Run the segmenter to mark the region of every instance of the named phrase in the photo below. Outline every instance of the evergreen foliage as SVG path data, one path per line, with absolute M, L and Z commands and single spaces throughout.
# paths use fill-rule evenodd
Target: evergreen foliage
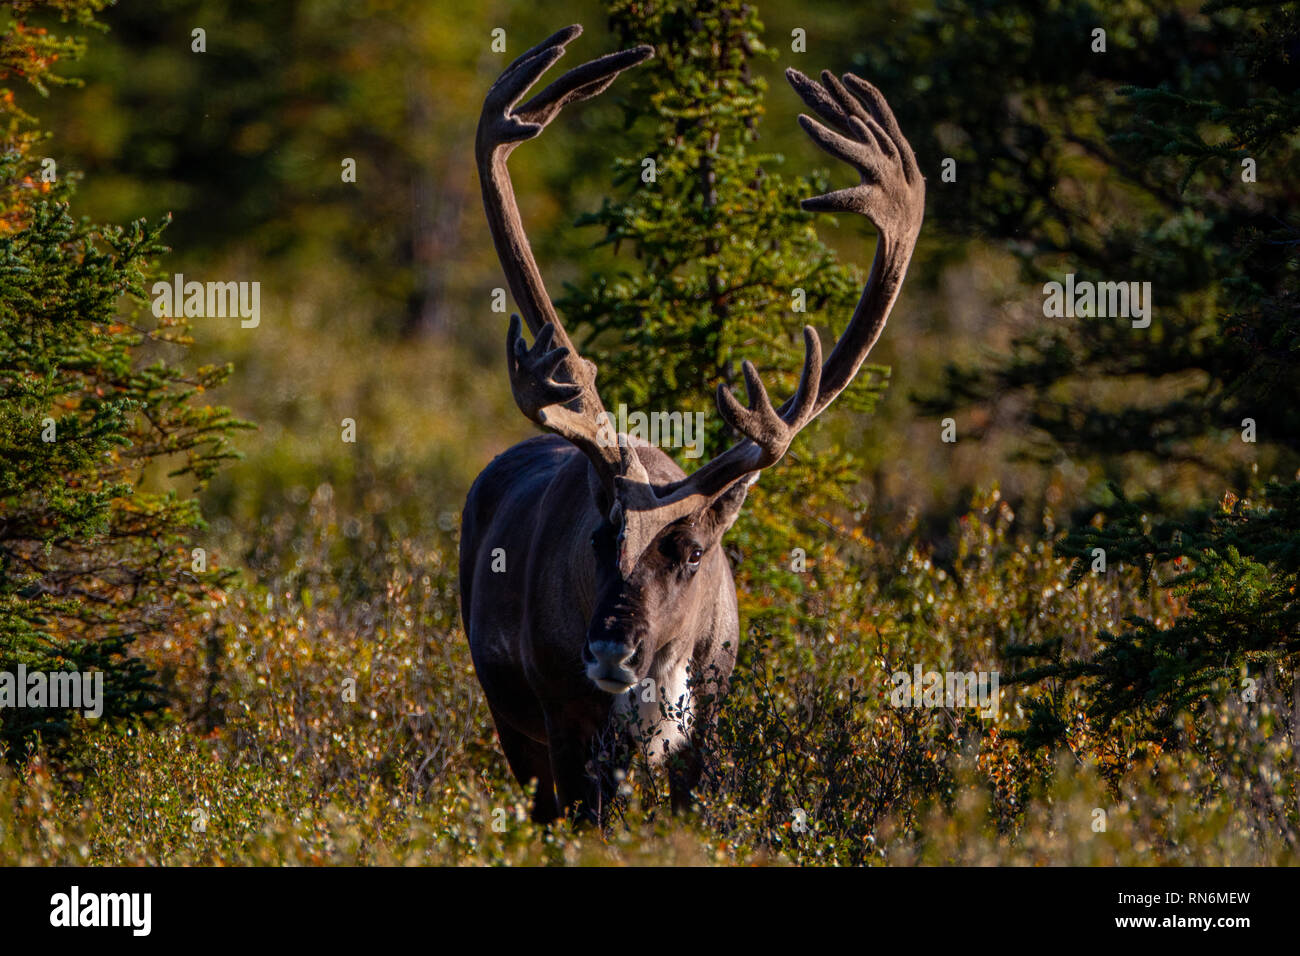
M 0 91 L 0 325 L 0 671 L 101 671 L 104 676 L 104 718 L 144 712 L 162 703 L 147 667 L 127 652 L 138 638 L 162 634 L 216 596 L 227 572 L 193 570 L 189 541 L 203 525 L 195 498 L 149 480 L 165 470 L 172 480 L 185 475 L 197 490 L 231 454 L 227 439 L 237 424 L 224 409 L 200 405 L 195 398 L 226 380 L 227 368 L 184 369 L 165 360 L 187 342 L 184 325 L 165 317 L 152 329 L 138 325 L 152 263 L 164 250 L 159 237 L 165 223 L 107 227 L 72 216 L 72 178 L 43 162 L 38 149 L 41 139 L 32 121 L 15 107 L 13 89 Z M 20 78 L 42 93 L 59 79 L 51 70 L 56 59 L 80 49 L 77 40 L 53 37 L 29 18 L 53 12 L 85 26 L 102 2 L 88 1 L 17 5 L 0 40 L 0 78 Z M 37 732 L 52 742 L 67 733 L 70 713 L 47 707 L 0 708 L 0 747 L 16 751 Z
M 1075 559 L 1073 582 L 1094 573 L 1095 560 L 1138 568 L 1143 585 L 1169 590 L 1186 608 L 1175 620 L 1136 615 L 1085 653 L 1066 654 L 1060 639 L 1006 649 L 1034 664 L 1016 680 L 1052 688 L 1059 681 L 1083 680 L 1087 712 L 1105 728 L 1118 721 L 1153 739 L 1169 738 L 1181 714 L 1202 710 L 1262 676 L 1287 693 L 1300 648 L 1296 606 L 1300 430 L 1300 229 L 1292 209 L 1300 145 L 1300 10 L 1295 3 L 1211 3 L 1198 12 L 1157 3 L 1063 3 L 1032 30 L 1012 29 L 1038 5 L 952 1 L 915 20 L 910 38 L 886 69 L 933 80 L 924 102 L 944 116 L 947 152 L 957 151 L 971 184 L 943 194 L 955 204 L 935 226 L 999 239 L 1017 253 L 1032 280 L 1151 281 L 1155 301 L 1151 328 L 1135 329 L 1123 318 L 1033 320 L 1006 353 L 977 366 L 950 364 L 942 390 L 919 404 L 929 414 L 1000 404 L 1018 408 L 1033 437 L 1023 451 L 1046 465 L 1076 459 L 1094 464 L 1094 484 L 1059 552 Z M 1034 704 L 1026 740 L 1057 741 L 1067 728 L 1072 697 L 1046 689 Z M 960 51 L 944 51 L 941 41 L 957 22 L 971 29 Z M 1191 465 L 1201 476 L 1191 489 L 1173 484 L 1179 467 Z M 1098 26 L 1107 29 L 1107 51 L 1098 53 L 1087 40 Z M 995 60 L 1008 67 L 990 74 L 984 65 Z M 979 69 L 983 95 L 970 97 Z

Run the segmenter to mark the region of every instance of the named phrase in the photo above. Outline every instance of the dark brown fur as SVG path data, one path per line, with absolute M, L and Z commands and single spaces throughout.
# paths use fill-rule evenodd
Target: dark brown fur
M 732 671 L 739 636 L 734 583 L 725 554 L 716 544 L 740 505 L 733 497 L 689 528 L 708 549 L 699 569 L 674 587 L 667 586 L 673 561 L 659 549 L 628 582 L 614 571 L 607 525 L 590 494 L 590 466 L 586 458 L 564 439 L 546 435 L 524 441 L 496 458 L 473 484 L 464 510 L 460 554 L 462 608 L 476 672 L 488 700 L 512 771 L 520 781 L 538 780 L 534 817 L 544 821 L 556 817 L 560 807 L 579 805 L 594 814 L 609 795 L 600 793 L 600 777 L 586 772 L 596 738 L 608 728 L 614 696 L 597 688 L 586 675 L 582 653 L 598 604 L 607 611 L 626 601 L 628 620 L 616 621 L 617 638 L 634 623 L 647 647 L 637 677 L 659 673 L 688 658 L 696 675 L 712 684 L 710 694 L 720 696 Z M 674 753 L 670 778 L 674 805 L 685 806 L 699 773 L 698 738 L 710 718 L 706 711 L 695 712 L 690 745 Z M 644 446 L 638 451 L 653 477 L 679 478 L 683 473 L 663 452 Z M 504 549 L 505 571 L 493 572 L 491 559 L 495 548 Z M 685 529 L 665 529 L 665 540 Z

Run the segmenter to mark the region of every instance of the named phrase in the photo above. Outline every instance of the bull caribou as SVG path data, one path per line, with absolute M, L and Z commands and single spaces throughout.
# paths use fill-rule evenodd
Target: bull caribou
M 795 394 L 775 408 L 752 362 L 743 362 L 748 406 L 720 384 L 716 407 L 740 440 L 689 475 L 659 448 L 619 436 L 612 442 L 592 363 L 579 356 L 550 299 L 524 230 L 506 163 L 519 144 L 539 135 L 565 106 L 602 93 L 620 73 L 654 56 L 652 47 L 640 46 L 601 57 L 569 71 L 524 103 L 522 98 L 582 31 L 577 25 L 561 30 L 514 61 L 489 89 L 477 129 L 475 154 L 489 228 L 510 289 L 533 339 L 527 346 L 518 314 L 511 316 L 505 348 L 512 395 L 523 414 L 548 432 L 518 443 L 494 459 L 475 480 L 464 507 L 460 543 L 460 599 L 472 660 L 511 770 L 522 785 L 537 781 L 533 818 L 544 823 L 567 813 L 600 820 L 618 774 L 593 766 L 593 747 L 617 726 L 641 725 L 653 761 L 667 767 L 672 807 L 688 808 L 702 769 L 700 745 L 732 673 L 740 634 L 733 571 L 720 544 L 761 472 L 782 459 L 794 437 L 850 384 L 879 337 L 898 294 L 923 220 L 924 182 L 915 158 L 881 92 L 858 76 L 823 73 L 820 84 L 790 68 L 786 78 L 814 114 L 798 120 L 815 143 L 859 172 L 860 184 L 801 201 L 803 210 L 864 214 L 879 230 L 872 270 L 854 314 L 824 364 L 819 334 L 805 326 L 803 370 Z

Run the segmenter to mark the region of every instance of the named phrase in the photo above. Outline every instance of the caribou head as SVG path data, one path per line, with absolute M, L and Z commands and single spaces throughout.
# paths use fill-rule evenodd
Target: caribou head
M 803 370 L 795 393 L 776 406 L 751 361 L 742 364 L 748 399 L 743 405 L 724 385 L 717 390 L 717 411 L 738 437 L 736 443 L 688 476 L 660 449 L 619 436 L 611 441 L 593 364 L 578 355 L 547 294 L 519 217 L 505 161 L 519 144 L 540 134 L 566 104 L 597 95 L 624 70 L 654 55 L 647 45 L 611 54 L 571 70 L 527 101 L 520 100 L 582 30 L 575 26 L 560 31 L 513 62 L 488 92 L 477 133 L 476 152 L 489 226 L 508 283 L 523 316 L 512 315 L 507 336 L 507 366 L 514 399 L 525 416 L 564 441 L 532 439 L 503 454 L 481 475 L 468 499 L 462 530 L 462 606 L 472 651 L 508 757 L 520 781 L 539 778 L 537 817 L 545 819 L 556 809 L 542 800 L 554 783 L 562 805 L 597 802 L 572 756 L 598 734 L 616 698 L 621 708 L 636 708 L 636 687 L 650 676 L 671 703 L 686 698 L 685 668 L 707 666 L 729 677 L 738 637 L 734 585 L 721 542 L 762 471 L 779 462 L 796 436 L 850 384 L 879 337 L 902 283 L 923 216 L 924 182 L 914 156 L 881 92 L 858 76 L 823 73 L 820 84 L 791 68 L 787 80 L 816 116 L 800 115 L 799 122 L 816 143 L 859 173 L 859 184 L 801 202 L 805 210 L 858 213 L 872 220 L 879 234 L 873 269 L 853 315 L 826 359 L 816 330 L 805 326 Z M 495 577 L 484 568 L 496 549 L 517 555 L 518 565 Z M 680 749 L 691 749 L 690 733 L 666 734 Z M 523 322 L 534 339 L 524 342 Z

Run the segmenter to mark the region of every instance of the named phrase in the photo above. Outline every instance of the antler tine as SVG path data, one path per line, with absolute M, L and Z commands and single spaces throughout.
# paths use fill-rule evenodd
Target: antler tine
M 516 114 L 544 127 L 568 104 L 591 98 L 606 90 L 621 72 L 652 57 L 654 52 L 653 47 L 641 45 L 627 50 L 609 54 L 570 70 L 516 110 Z
M 794 437 L 815 415 L 822 373 L 822 344 L 814 328 L 804 327 L 805 358 L 797 391 L 779 409 L 775 409 L 756 369 L 748 360 L 742 364 L 750 407 L 744 407 L 724 385 L 719 386 L 717 396 L 719 413 L 745 438 L 686 478 L 659 489 L 634 489 L 630 482 L 620 481 L 620 496 L 632 511 L 661 511 L 661 521 L 689 513 L 719 495 L 738 479 L 772 465 L 783 457 Z
M 802 201 L 801 207 L 810 211 L 852 212 L 867 216 L 877 227 L 878 242 L 871 273 L 852 318 L 841 335 L 823 369 L 821 386 L 813 415 L 820 414 L 852 381 L 882 332 L 902 284 L 924 213 L 924 181 L 911 149 L 883 95 L 875 86 L 848 72 L 841 81 L 828 71 L 823 72 L 820 85 L 794 70 L 786 70 L 789 81 L 807 104 L 819 113 L 833 109 L 852 133 L 850 137 L 841 136 L 802 114 L 798 121 L 821 148 L 852 165 L 860 174 L 861 184 Z
M 567 43 L 581 32 L 581 27 L 576 25 L 560 31 L 515 59 L 489 88 L 480 120 L 476 148 L 480 153 L 486 146 L 489 150 L 509 143 L 511 149 L 521 141 L 534 137 L 540 133 L 544 125 L 533 121 L 521 122 L 513 107 L 554 63 L 564 54 Z
M 512 316 L 507 336 L 507 358 L 511 387 L 518 406 L 528 418 L 568 439 L 587 456 L 612 499 L 615 479 L 623 466 L 616 442 L 606 440 L 607 417 L 595 386 L 596 366 L 578 355 L 551 301 L 524 230 L 506 164 L 507 157 L 522 142 L 539 135 L 564 106 L 600 94 L 624 70 L 654 55 L 652 48 L 643 46 L 605 56 L 568 71 L 521 106 L 515 106 L 563 54 L 567 44 L 583 32 L 576 24 L 559 31 L 512 62 L 487 92 L 476 136 L 475 152 L 489 227 L 509 287 L 534 338 L 531 349 L 524 343 L 519 316 Z
M 852 90 L 858 101 L 864 104 L 881 126 L 891 142 L 897 147 L 903 161 L 904 171 L 909 182 L 915 182 L 923 179 L 913 151 L 910 144 L 904 136 L 893 112 L 880 90 L 869 82 L 851 73 L 846 73 L 843 78 L 844 84 Z
M 567 347 L 551 347 L 555 333 L 555 326 L 549 323 L 541 330 L 530 349 L 523 340 L 519 315 L 512 313 L 507 336 L 507 359 L 510 382 L 516 403 L 529 419 L 543 425 L 547 423 L 546 408 L 567 403 L 581 397 L 584 384 L 560 382 L 555 377 L 556 372 L 571 353 Z
M 770 464 L 782 457 L 792 438 L 810 419 L 820 384 L 822 355 L 821 342 L 811 325 L 804 328 L 805 358 L 799 386 L 795 394 L 784 404 L 779 412 L 773 408 L 767 391 L 755 367 L 747 359 L 742 365 L 750 407 L 744 408 L 726 386 L 720 385 L 717 394 L 719 412 L 734 429 L 755 443 L 763 452 L 763 459 Z

